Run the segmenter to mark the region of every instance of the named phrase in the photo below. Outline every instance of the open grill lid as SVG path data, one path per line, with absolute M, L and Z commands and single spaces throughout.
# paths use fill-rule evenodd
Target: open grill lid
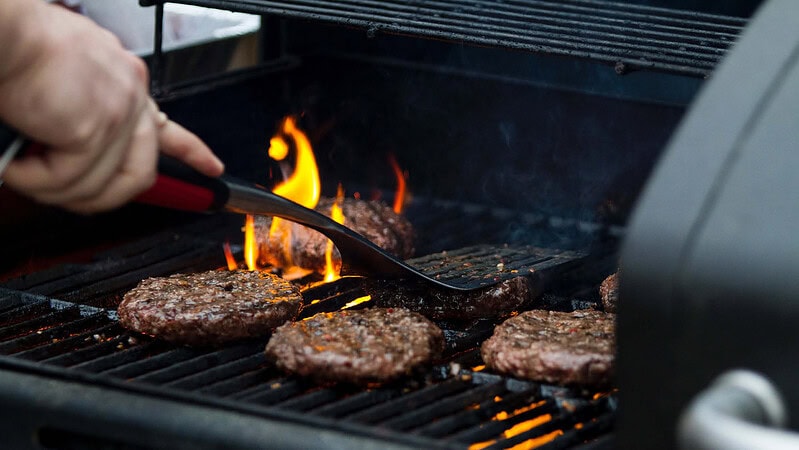
M 291 1 L 249 0 L 186 0 L 177 2 L 182 3 L 241 12 L 318 22 L 365 30 L 369 38 L 380 32 L 482 46 L 512 49 L 552 55 L 582 58 L 614 66 L 619 75 L 634 70 L 651 70 L 696 77 L 707 77 L 747 23 L 743 18 L 622 3 L 590 0 L 503 2 L 484 0 L 465 2 L 454 0 L 391 0 L 378 2 L 366 0 L 313 0 Z M 160 3 L 150 0 L 140 0 L 145 6 Z

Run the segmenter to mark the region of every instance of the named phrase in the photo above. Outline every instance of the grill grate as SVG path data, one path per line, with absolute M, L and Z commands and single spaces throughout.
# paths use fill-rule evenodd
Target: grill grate
M 395 383 L 366 389 L 348 386 L 321 386 L 305 380 L 284 376 L 263 356 L 264 338 L 218 348 L 184 348 L 125 330 L 117 323 L 114 309 L 123 294 L 145 276 L 161 276 L 184 270 L 204 270 L 224 266 L 219 235 L 225 235 L 227 225 L 239 230 L 240 221 L 211 217 L 178 230 L 152 236 L 98 255 L 96 262 L 58 267 L 10 281 L 0 288 L 0 368 L 27 372 L 42 371 L 52 376 L 73 377 L 103 386 L 251 415 L 351 433 L 383 443 L 391 442 L 411 447 L 465 448 L 474 443 L 487 445 L 555 439 L 549 444 L 561 448 L 609 435 L 615 415 L 615 394 L 592 397 L 592 393 L 505 378 L 475 369 L 481 362 L 476 346 L 492 332 L 494 323 L 488 319 L 466 324 L 440 323 L 445 332 L 447 351 L 435 367 Z M 463 277 L 481 284 L 528 273 L 536 282 L 547 283 L 545 275 L 582 270 L 579 263 L 589 259 L 580 251 L 555 251 L 526 246 L 491 246 L 481 245 L 430 255 L 409 261 L 414 266 L 445 279 Z M 345 278 L 334 283 L 309 288 L 302 292 L 306 306 L 302 316 L 339 309 L 362 294 L 359 279 Z M 530 429 L 516 436 L 506 435 L 507 429 L 526 423 Z M 570 224 L 564 234 L 574 236 L 578 224 Z M 533 404 L 538 405 L 529 411 L 517 412 Z
M 65 307 L 63 302 L 14 291 L 0 290 L 5 298 L 3 306 L 13 298 L 15 302 L 35 306 L 39 311 L 44 306 L 54 314 L 69 312 L 63 323 L 43 331 L 37 317 L 11 326 L 24 336 L 0 340 L 1 366 L 22 358 L 75 371 L 94 374 L 111 383 L 123 383 L 129 387 L 148 386 L 173 392 L 187 392 L 195 402 L 209 403 L 214 399 L 226 399 L 259 411 L 287 411 L 340 421 L 367 428 L 383 439 L 397 438 L 404 432 L 439 446 L 444 443 L 455 448 L 463 448 L 474 443 L 491 441 L 504 446 L 544 437 L 558 439 L 572 432 L 581 442 L 605 434 L 611 429 L 615 408 L 614 395 L 588 395 L 572 389 L 519 381 L 446 364 L 436 366 L 430 373 L 397 384 L 365 389 L 344 386 L 320 387 L 304 380 L 285 377 L 272 368 L 262 354 L 264 342 L 249 342 L 218 349 L 202 349 L 178 347 L 127 332 L 113 321 L 114 313 L 97 308 Z M 528 423 L 530 430 L 515 436 L 504 437 L 507 430 L 521 423 Z M 62 340 L 52 336 L 68 336 Z
M 709 75 L 746 23 L 746 19 L 621 3 L 592 0 L 547 1 L 527 0 L 504 1 L 480 0 L 465 2 L 454 0 L 311 0 L 289 1 L 247 0 L 186 0 L 182 3 L 290 18 L 316 21 L 365 29 L 369 37 L 382 32 L 494 47 L 508 48 L 540 53 L 583 58 L 614 65 L 618 73 L 641 69 L 654 70 L 701 77 Z

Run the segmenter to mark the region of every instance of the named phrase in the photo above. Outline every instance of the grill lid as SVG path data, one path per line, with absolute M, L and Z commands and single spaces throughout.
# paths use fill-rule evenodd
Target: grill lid
M 507 1 L 479 0 L 468 2 L 453 0 L 393 0 L 383 1 L 361 0 L 312 0 L 290 1 L 248 0 L 187 0 L 180 3 L 295 19 L 299 19 L 363 29 L 370 38 L 381 32 L 484 46 L 514 49 L 546 54 L 583 58 L 615 66 L 617 73 L 622 74 L 632 70 L 652 70 L 701 77 L 708 76 L 747 22 L 742 18 L 668 9 L 631 4 L 591 0 L 545 1 Z M 149 0 L 140 3 L 153 5 L 158 2 Z

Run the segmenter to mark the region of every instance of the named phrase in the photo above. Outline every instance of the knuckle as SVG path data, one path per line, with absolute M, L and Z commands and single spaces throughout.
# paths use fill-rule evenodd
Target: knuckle
M 144 85 L 148 83 L 149 79 L 149 75 L 148 68 L 145 62 L 140 58 L 130 53 L 130 55 L 132 70 L 138 81 Z

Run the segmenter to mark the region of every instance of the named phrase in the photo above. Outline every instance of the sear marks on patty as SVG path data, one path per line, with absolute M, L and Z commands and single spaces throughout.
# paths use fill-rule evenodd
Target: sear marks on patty
M 419 313 L 433 320 L 468 320 L 506 316 L 526 306 L 540 295 L 526 277 L 516 277 L 483 289 L 467 292 L 459 292 L 411 283 L 406 280 L 366 280 L 363 287 L 367 294 L 371 295 L 375 306 L 405 308 Z
M 601 387 L 610 385 L 614 372 L 615 346 L 615 315 L 593 310 L 579 310 L 572 312 L 562 312 L 539 310 L 530 310 L 513 317 L 496 327 L 493 335 L 481 345 L 481 355 L 487 366 L 497 372 L 520 378 L 556 384 Z
M 254 271 L 228 271 L 215 270 L 198 273 L 180 274 L 142 280 L 137 287 L 126 293 L 118 308 L 119 322 L 127 328 L 173 342 L 196 345 L 212 345 L 243 338 L 263 336 L 269 333 L 272 329 L 297 316 L 301 307 L 302 299 L 299 289 L 291 283 L 272 274 Z
M 618 278 L 618 271 L 604 279 L 600 285 L 599 292 L 604 311 L 614 313 L 617 311 L 619 283 Z
M 265 353 L 281 370 L 322 381 L 337 381 L 356 384 L 391 381 L 409 373 L 416 367 L 423 365 L 440 356 L 444 346 L 443 331 L 432 322 L 420 315 L 404 309 L 372 308 L 360 310 L 345 310 L 327 313 L 320 313 L 302 321 L 287 323 L 276 329 L 266 347 Z
M 285 228 L 276 230 L 274 234 L 270 235 L 271 217 L 256 216 L 255 225 L 260 257 L 260 263 L 284 268 L 293 265 L 323 273 L 325 266 L 325 253 L 328 240 L 325 236 L 318 232 L 295 223 L 283 221 Z M 341 206 L 345 219 L 344 225 L 362 235 L 379 247 L 401 259 L 411 258 L 414 252 L 414 231 L 410 223 L 405 217 L 394 212 L 392 208 L 381 202 L 345 198 Z M 329 198 L 321 198 L 315 210 L 329 217 L 334 200 Z M 291 236 L 289 254 L 284 253 L 283 242 L 286 229 L 290 229 Z M 333 258 L 337 261 L 341 260 L 339 252 L 335 248 Z

